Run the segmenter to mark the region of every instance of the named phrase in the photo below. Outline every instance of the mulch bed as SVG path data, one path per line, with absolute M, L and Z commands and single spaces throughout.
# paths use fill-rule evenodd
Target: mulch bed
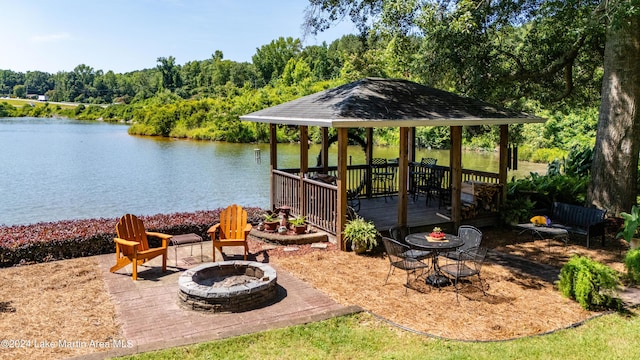
M 573 255 L 585 255 L 606 263 L 619 271 L 623 269 L 621 261 L 625 250 L 625 243 L 609 238 L 605 247 L 595 246 L 590 249 L 585 249 L 583 239 L 578 238 L 566 245 L 559 240 L 535 240 L 530 235 L 507 229 L 489 229 L 484 231 L 483 245 L 491 249 L 482 271 L 482 276 L 486 295 L 478 289 L 468 284 L 461 289 L 457 302 L 453 286 L 434 288 L 424 283 L 424 278 L 412 279 L 409 290 L 405 287 L 406 273 L 396 269 L 385 285 L 385 279 L 389 269 L 389 261 L 382 253 L 362 256 L 349 252 L 337 251 L 334 244 L 326 250 L 313 249 L 309 246 L 300 246 L 298 251 L 286 252 L 281 248 L 268 251 L 269 261 L 303 279 L 344 305 L 357 305 L 400 326 L 431 335 L 450 339 L 487 341 L 509 339 L 540 334 L 568 327 L 600 313 L 583 310 L 576 302 L 563 297 L 554 286 L 560 267 Z M 260 244 L 254 244 L 256 253 L 260 253 Z M 479 283 L 473 277 L 474 284 Z
M 115 309 L 107 292 L 95 259 L 91 257 L 0 269 L 0 334 L 7 343 L 0 347 L 0 359 L 58 359 L 110 349 L 99 349 L 99 343 L 109 343 L 113 340 L 122 339 L 115 314 Z
M 484 229 L 483 245 L 493 250 L 482 272 L 486 294 L 470 286 L 463 287 L 457 303 L 453 287 L 435 288 L 426 285 L 423 278 L 411 281 L 409 290 L 405 286 L 406 274 L 396 269 L 385 285 L 389 262 L 382 252 L 362 256 L 340 251 L 332 243 L 322 250 L 309 245 L 281 246 L 250 240 L 250 252 L 260 261 L 266 261 L 306 281 L 344 305 L 356 305 L 402 327 L 440 337 L 465 340 L 501 340 L 540 334 L 570 326 L 598 314 L 583 310 L 576 302 L 562 297 L 552 284 L 560 267 L 574 254 L 589 256 L 622 271 L 622 259 L 626 250 L 624 242 L 608 238 L 605 248 L 598 243 L 591 249 L 585 249 L 583 239 L 579 238 L 565 246 L 561 241 L 536 240 L 508 229 Z M 89 257 L 0 269 L 0 334 L 15 340 L 35 341 L 82 340 L 108 341 L 121 339 L 114 307 L 104 286 L 95 258 Z M 0 348 L 0 359 L 42 359 L 63 358 L 106 350 L 86 346 L 72 347 L 38 348 L 33 344 L 20 348 Z M 536 262 L 514 261 L 500 253 L 531 260 Z

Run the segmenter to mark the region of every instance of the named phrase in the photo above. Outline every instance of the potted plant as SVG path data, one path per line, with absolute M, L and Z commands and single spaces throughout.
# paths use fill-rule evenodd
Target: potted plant
M 303 216 L 299 215 L 289 221 L 291 225 L 292 228 L 296 234 L 301 234 L 305 232 L 307 227 L 305 220 L 306 220 L 305 216 Z
M 640 243 L 640 239 L 638 238 L 640 226 L 640 207 L 635 204 L 632 208 L 631 213 L 621 212 L 620 214 L 624 219 L 624 223 L 623 230 L 617 234 L 617 237 L 623 237 L 630 245 L 630 249 L 635 249 L 639 247 Z
M 265 231 L 276 231 L 278 227 L 279 223 L 279 221 L 277 217 L 274 213 L 268 212 L 263 215 L 264 223 L 264 227 Z
M 364 220 L 362 217 L 357 217 L 349 221 L 346 225 L 343 233 L 345 241 L 351 242 L 351 249 L 358 254 L 360 254 L 366 251 L 373 249 L 377 244 L 379 233 L 372 222 Z

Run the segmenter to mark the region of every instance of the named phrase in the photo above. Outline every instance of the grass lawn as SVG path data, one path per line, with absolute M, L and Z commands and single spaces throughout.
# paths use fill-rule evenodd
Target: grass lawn
M 433 339 L 388 326 L 369 314 L 363 313 L 350 316 L 336 318 L 321 322 L 193 345 L 140 354 L 119 359 L 323 359 L 365 359 L 369 358 L 384 359 L 423 359 L 427 358 L 448 359 L 625 359 L 640 358 L 640 349 L 637 345 L 640 341 L 640 319 L 634 314 L 627 316 L 616 314 L 605 315 L 592 320 L 579 327 L 547 335 L 502 342 L 462 342 Z
M 36 100 L 30 99 L 0 99 L 0 103 L 1 103 L 5 102 L 13 106 L 20 107 L 30 103 L 36 106 L 36 107 L 40 106 L 44 106 L 47 102 L 41 102 Z M 69 109 L 77 107 L 77 105 L 68 104 L 52 103 L 51 102 L 50 106 L 59 106 L 64 109 L 69 108 Z

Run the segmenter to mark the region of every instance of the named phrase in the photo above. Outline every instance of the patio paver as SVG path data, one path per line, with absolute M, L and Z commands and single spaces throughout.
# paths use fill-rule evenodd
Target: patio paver
M 276 269 L 278 278 L 278 299 L 272 304 L 262 308 L 239 313 L 221 313 L 213 314 L 190 310 L 181 306 L 179 302 L 177 281 L 182 271 L 200 264 L 200 248 L 196 246 L 192 257 L 189 247 L 178 248 L 178 267 L 176 267 L 172 249 L 170 247 L 166 273 L 162 274 L 160 270 L 161 258 L 156 258 L 149 262 L 149 266 L 143 265 L 138 267 L 138 281 L 132 281 L 130 274 L 130 265 L 114 274 L 108 271 L 115 260 L 113 253 L 97 257 L 105 282 L 105 286 L 116 308 L 116 315 L 121 325 L 123 340 L 132 342 L 132 347 L 77 357 L 83 359 L 101 359 L 113 356 L 137 353 L 219 339 L 267 330 L 312 322 L 361 311 L 357 306 L 346 307 L 334 301 L 326 295 L 274 265 L 269 264 Z M 204 243 L 204 262 L 211 262 L 212 245 L 210 241 Z

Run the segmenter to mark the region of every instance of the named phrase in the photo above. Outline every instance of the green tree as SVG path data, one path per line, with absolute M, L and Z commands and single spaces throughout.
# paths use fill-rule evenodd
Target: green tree
M 252 57 L 253 63 L 261 77 L 264 84 L 268 84 L 280 77 L 289 59 L 293 58 L 300 54 L 302 47 L 300 40 L 289 37 L 287 38 L 280 37 L 269 44 L 258 48 L 256 52 Z
M 27 88 L 29 93 L 43 95 L 48 91 L 53 89 L 54 85 L 50 74 L 44 72 L 38 71 L 30 71 L 26 73 L 25 78 L 24 84 Z
M 25 98 L 27 93 L 25 85 L 15 85 L 13 88 L 13 95 L 19 98 Z
M 95 95 L 94 81 L 96 77 L 96 72 L 93 68 L 89 66 L 84 64 L 80 64 L 74 68 L 73 75 L 73 81 L 72 85 L 76 93 L 71 100 L 76 101 L 84 101 L 89 98 Z
M 630 209 L 636 203 L 638 172 L 638 158 L 640 150 L 640 15 L 637 1 L 619 1 L 603 2 L 599 9 L 609 19 L 604 58 L 604 74 L 602 86 L 602 98 L 599 115 L 595 149 L 591 172 L 591 181 L 588 193 L 588 202 L 607 209 L 616 214 Z
M 329 47 L 324 43 L 320 46 L 315 45 L 304 48 L 300 56 L 309 66 L 314 78 L 318 80 L 325 80 L 337 77 L 341 66 L 334 66 L 340 62 L 336 59 L 332 59 L 329 51 Z
M 598 101 L 600 88 L 603 96 L 600 111 L 590 190 L 589 202 L 617 213 L 635 203 L 638 158 L 640 143 L 640 112 L 638 108 L 640 101 L 640 49 L 637 45 L 640 41 L 638 0 L 539 1 L 535 0 L 487 2 L 467 0 L 423 0 L 401 1 L 365 0 L 310 0 L 306 22 L 311 31 L 323 31 L 347 15 L 365 32 L 371 28 L 392 41 L 418 35 L 423 37 L 421 52 L 423 74 L 428 74 L 431 84 L 487 100 L 517 103 L 521 97 L 533 98 L 547 105 L 564 104 L 578 106 Z M 399 42 L 398 49 L 405 51 L 407 43 Z M 600 76 L 604 67 L 604 80 Z
M 258 75 L 256 69 L 254 65 L 247 62 L 237 63 L 239 62 L 233 62 L 229 70 L 229 81 L 239 87 L 244 86 L 246 83 L 253 87 L 257 87 L 257 83 Z
M 173 92 L 177 88 L 182 86 L 182 81 L 180 75 L 180 68 L 175 63 L 175 59 L 172 55 L 167 58 L 163 57 L 159 57 L 157 60 L 158 64 L 157 69 L 161 72 L 162 87 L 169 90 Z
M 9 70 L 0 70 L 0 94 L 9 95 L 13 93 L 13 90 L 16 85 L 24 84 L 25 80 L 24 74 L 16 72 Z

